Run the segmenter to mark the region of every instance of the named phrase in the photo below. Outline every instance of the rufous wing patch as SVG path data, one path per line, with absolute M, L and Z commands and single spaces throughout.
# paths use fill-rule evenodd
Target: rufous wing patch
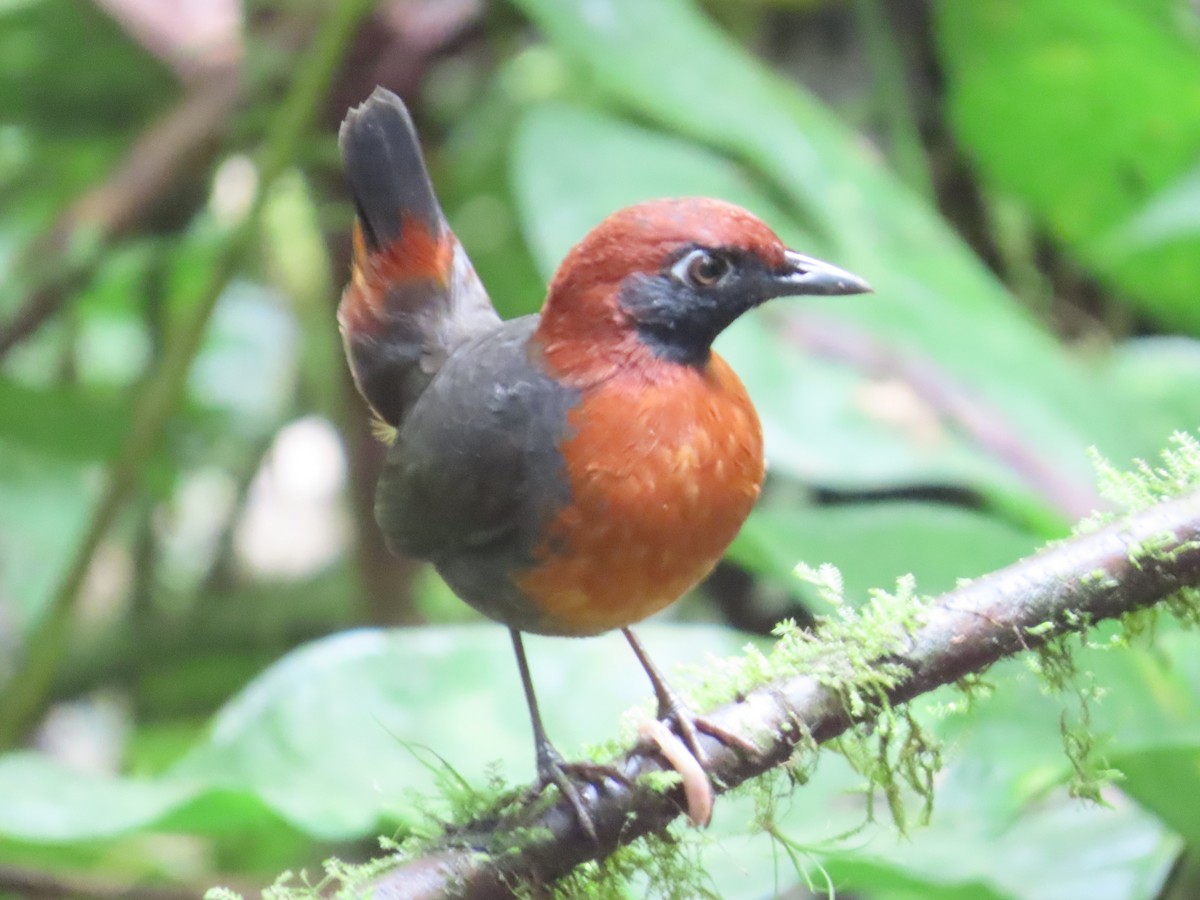
M 351 278 L 339 307 L 339 316 L 343 329 L 353 333 L 376 333 L 390 312 L 401 312 L 386 308 L 394 299 L 420 295 L 390 288 L 425 282 L 431 292 L 442 292 L 448 289 L 452 273 L 456 239 L 448 229 L 440 229 L 436 234 L 421 217 L 403 217 L 399 238 L 377 250 L 372 250 L 365 238 L 360 223 L 356 222 L 353 231 L 353 266 Z

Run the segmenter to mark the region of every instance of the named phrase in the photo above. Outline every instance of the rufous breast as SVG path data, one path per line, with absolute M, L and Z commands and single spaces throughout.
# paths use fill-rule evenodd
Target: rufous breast
M 586 389 L 579 404 L 568 415 L 569 434 L 561 447 L 571 491 L 571 503 L 559 513 L 536 552 L 537 563 L 516 579 L 518 585 L 546 616 L 546 632 L 577 635 L 595 634 L 641 621 L 673 602 L 709 574 L 733 539 L 759 495 L 764 474 L 761 425 L 740 379 L 715 352 L 704 367 L 676 365 L 628 368 Z

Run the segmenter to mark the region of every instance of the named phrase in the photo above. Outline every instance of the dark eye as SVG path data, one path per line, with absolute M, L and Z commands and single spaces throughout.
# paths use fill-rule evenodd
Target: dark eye
M 715 286 L 725 279 L 732 270 L 732 265 L 726 257 L 703 249 L 696 249 L 687 254 L 672 267 L 672 273 L 681 280 L 697 287 L 706 288 Z

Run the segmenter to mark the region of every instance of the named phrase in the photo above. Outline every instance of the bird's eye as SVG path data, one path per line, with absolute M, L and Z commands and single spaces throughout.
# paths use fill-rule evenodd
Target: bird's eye
M 696 249 L 684 256 L 672 269 L 673 274 L 682 281 L 703 288 L 713 287 L 725 279 L 732 270 L 731 264 L 726 257 L 701 249 Z

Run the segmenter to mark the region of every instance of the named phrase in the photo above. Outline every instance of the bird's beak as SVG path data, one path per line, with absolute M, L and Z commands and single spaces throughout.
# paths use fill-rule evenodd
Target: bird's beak
M 805 295 L 847 295 L 871 292 L 872 288 L 865 280 L 847 271 L 820 260 L 787 249 L 785 253 L 786 268 L 773 276 L 776 296 Z

